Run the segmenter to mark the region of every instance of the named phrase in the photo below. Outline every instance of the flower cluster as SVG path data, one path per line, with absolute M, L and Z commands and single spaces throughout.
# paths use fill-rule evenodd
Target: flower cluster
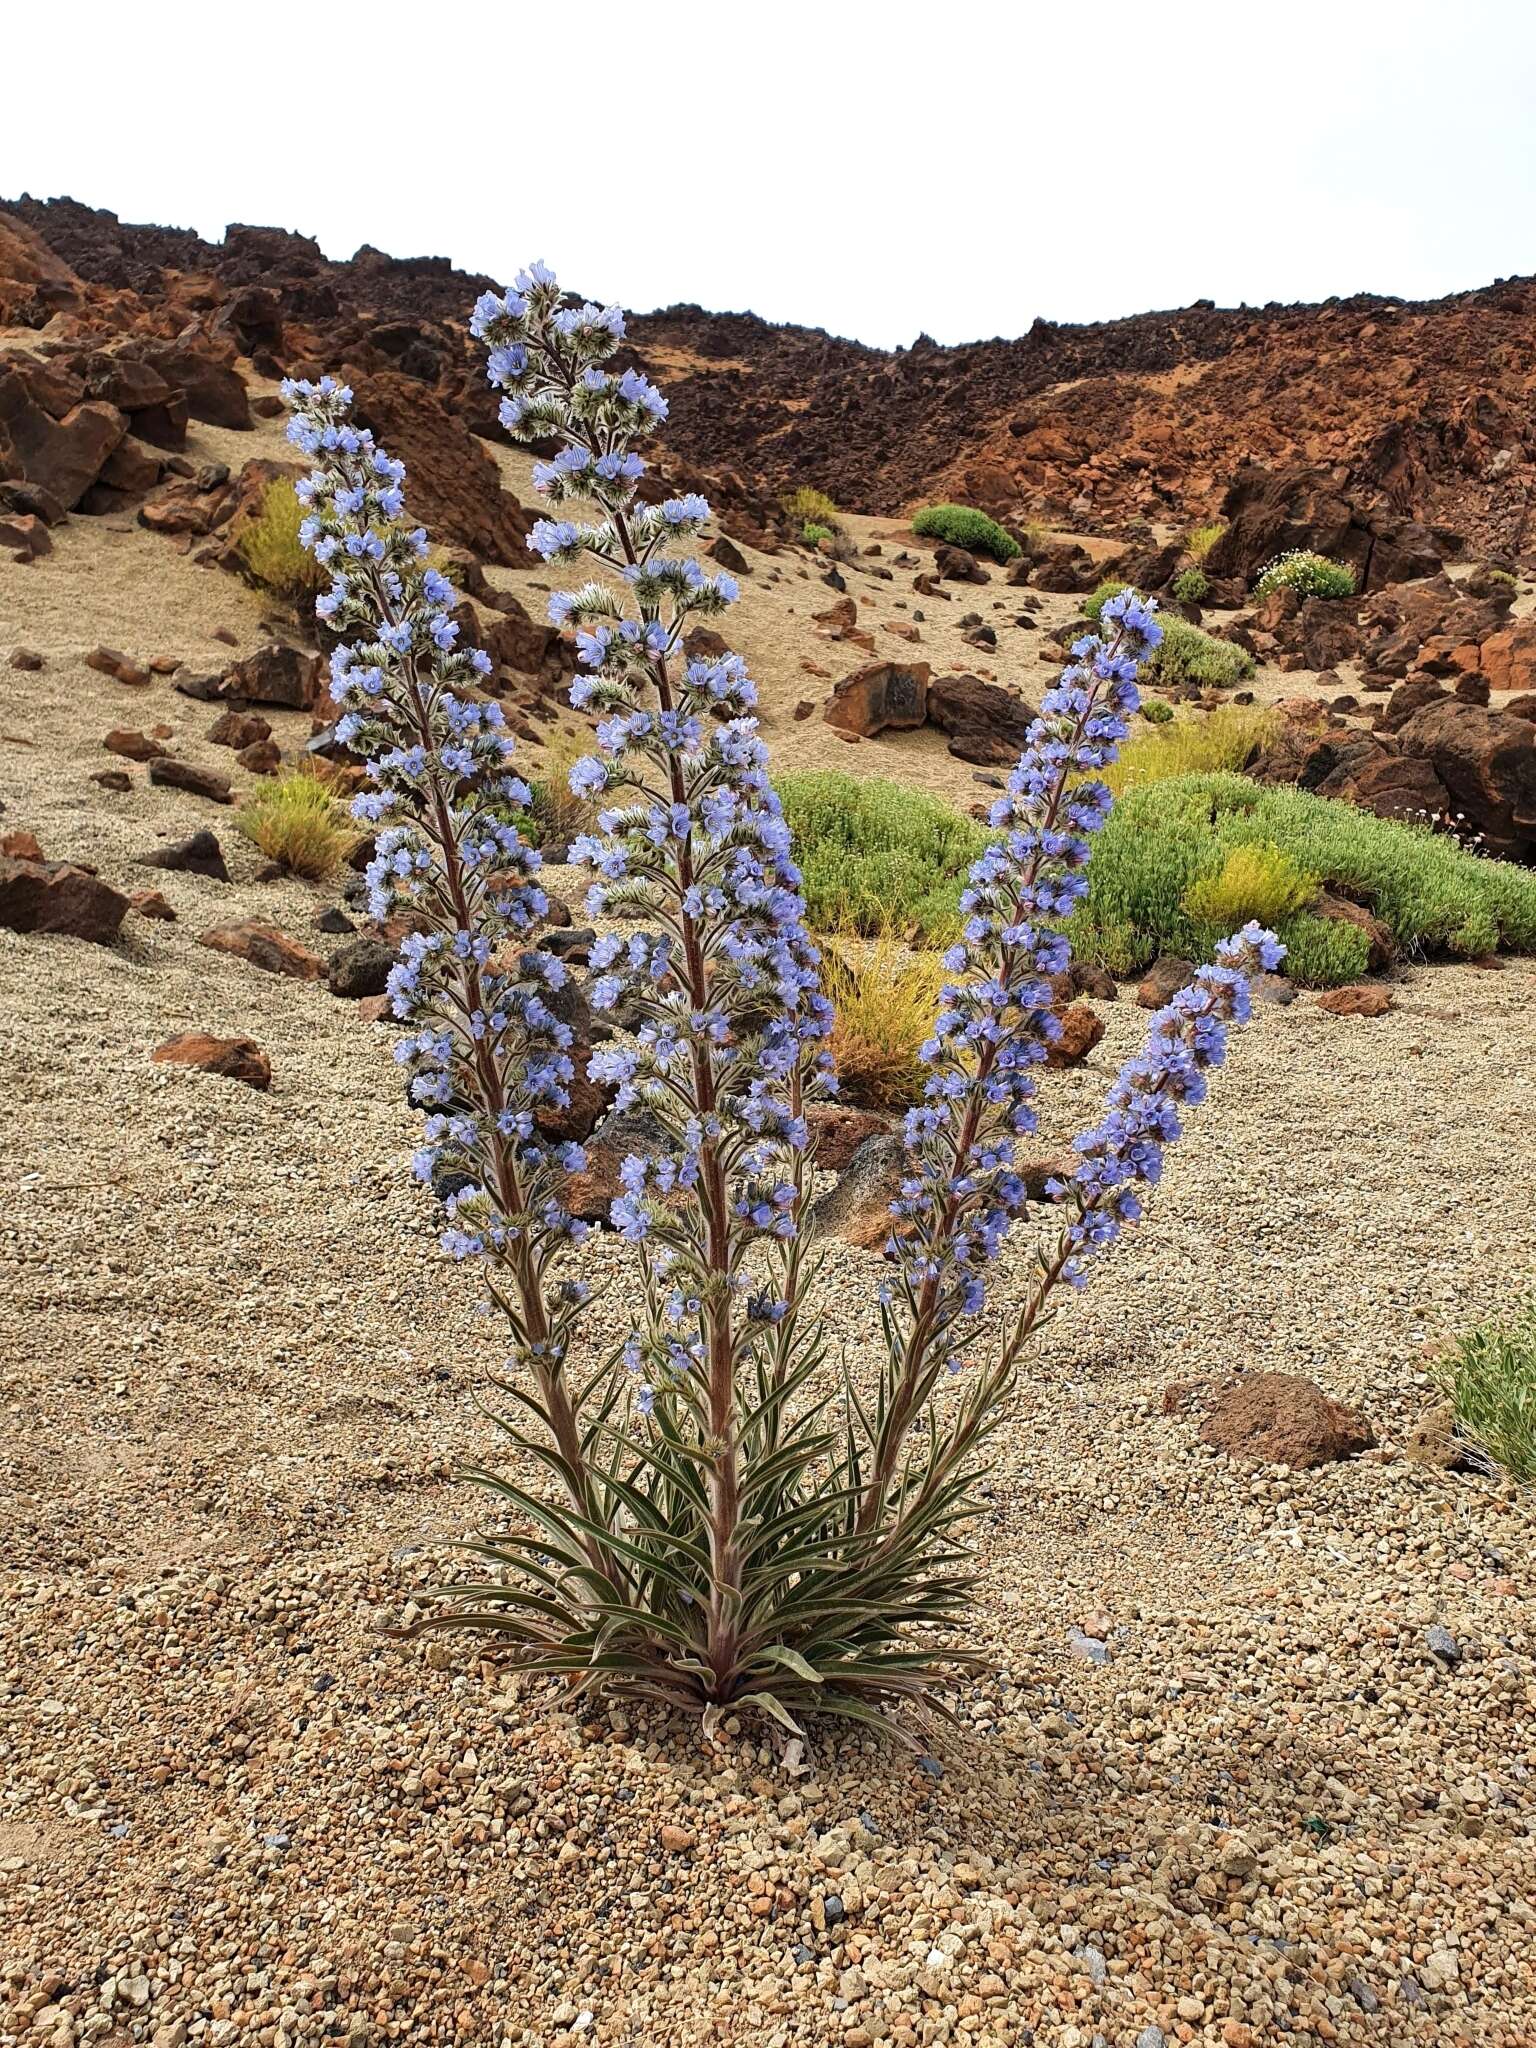
M 1095 772 L 1113 760 L 1139 702 L 1135 681 L 1141 663 L 1162 640 L 1154 610 L 1127 590 L 1105 604 L 1098 633 L 1083 637 L 1028 734 L 1026 749 L 989 817 L 997 836 L 973 866 L 962 899 L 963 935 L 944 963 L 950 973 L 933 1033 L 920 1054 L 928 1069 L 923 1101 L 905 1119 L 910 1171 L 894 1209 L 899 1225 L 890 1245 L 910 1304 L 926 1289 L 934 1328 L 946 1328 L 956 1313 L 978 1313 L 985 1299 L 982 1272 L 1025 1203 L 1024 1184 L 1015 1167 L 1015 1140 L 1035 1131 L 1035 1070 L 1060 1032 L 1051 980 L 1068 967 L 1068 943 L 1058 927 L 1086 890 L 1090 838 L 1109 814 L 1110 794 Z
M 646 465 L 636 446 L 667 413 L 664 399 L 638 370 L 606 368 L 625 331 L 618 309 L 564 305 L 553 274 L 536 264 L 506 294 L 486 293 L 472 315 L 507 429 L 518 439 L 560 438 L 559 451 L 534 467 L 534 485 L 557 507 L 581 498 L 597 517 L 539 519 L 528 543 L 547 563 L 588 565 L 590 579 L 551 598 L 550 620 L 573 636 L 581 668 L 571 702 L 597 719 L 595 750 L 572 769 L 571 790 L 596 805 L 595 830 L 576 837 L 570 857 L 593 871 L 589 913 L 629 915 L 641 928 L 601 939 L 594 950 L 593 1008 L 627 1018 L 634 1043 L 596 1056 L 592 1077 L 617 1087 L 617 1108 L 644 1107 L 666 1135 L 663 1145 L 625 1161 L 611 1219 L 627 1238 L 652 1244 L 676 1298 L 696 1303 L 683 1326 L 637 1333 L 629 1351 L 644 1388 L 695 1382 L 710 1435 L 729 1442 L 730 1385 L 758 1327 L 740 1312 L 749 1281 L 743 1255 L 756 1237 L 793 1237 L 807 1141 L 804 1101 L 823 1082 L 829 1011 L 818 987 L 818 955 L 805 927 L 799 877 L 753 713 L 757 693 L 739 656 L 688 658 L 680 645 L 689 625 L 734 603 L 738 586 L 685 551 L 710 516 L 698 493 L 640 499 Z M 712 1269 L 728 1286 L 704 1286 Z
M 448 1247 L 483 1261 L 517 1343 L 503 1386 L 517 1404 L 507 1434 L 557 1479 L 563 1503 L 503 1472 L 473 1475 L 498 1498 L 499 1532 L 473 1546 L 492 1569 L 445 1589 L 424 1624 L 481 1630 L 523 1665 L 715 1713 L 735 1703 L 793 1731 L 795 1712 L 826 1710 L 866 1721 L 981 1661 L 952 1639 L 970 1590 L 963 1545 L 979 1444 L 1002 1422 L 1018 1353 L 1058 1282 L 1075 1283 L 1129 1222 L 1249 1001 L 1245 973 L 1279 958 L 1273 938 L 1249 927 L 1159 1016 L 1054 1196 L 1058 1228 L 996 1361 L 941 1401 L 935 1388 L 984 1328 L 985 1272 L 1026 1203 L 1019 1145 L 1034 1129 L 1036 1071 L 1056 1035 L 1053 983 L 1069 965 L 1062 925 L 1083 893 L 1091 839 L 1110 807 L 1100 779 L 1137 707 L 1136 674 L 1161 637 L 1154 610 L 1127 591 L 1111 600 L 1046 699 L 964 892 L 964 922 L 924 1060 L 924 1099 L 909 1113 L 882 1310 L 886 1344 L 873 1393 L 830 1367 L 822 1322 L 808 1311 L 815 1256 L 805 1226 L 813 1098 L 830 1085 L 819 961 L 741 658 L 687 648 L 688 627 L 731 606 L 738 587 L 690 550 L 710 515 L 701 495 L 659 487 L 640 452 L 667 405 L 640 368 L 614 364 L 626 330 L 618 309 L 566 302 L 552 273 L 538 264 L 473 309 L 507 432 L 540 448 L 533 481 L 549 502 L 529 547 L 576 578 L 549 606 L 581 665 L 571 702 L 594 723 L 594 744 L 569 777 L 593 818 L 571 853 L 591 871 L 592 1001 L 616 1026 L 586 1067 L 632 1132 L 609 1216 L 641 1270 L 629 1333 L 573 1387 L 566 1363 L 588 1288 L 551 1268 L 580 1232 L 561 1203 L 564 1175 L 582 1156 L 542 1135 L 575 1076 L 559 961 L 530 942 L 546 909 L 499 709 L 481 693 L 486 659 L 461 647 L 455 595 L 404 521 L 403 473 L 349 417 L 349 395 L 329 382 L 288 386 L 294 441 L 316 458 L 303 537 L 334 578 L 317 609 L 344 639 L 331 663 L 341 739 L 369 757 L 373 782 L 357 809 L 378 836 L 368 880 L 375 914 L 405 929 L 391 986 L 411 1092 L 426 1118 L 417 1172 L 439 1185 L 452 1167 Z
M 352 392 L 328 378 L 285 383 L 290 441 L 317 465 L 296 487 L 305 511 L 299 537 L 333 578 L 315 608 L 340 640 L 330 658 L 330 694 L 338 709 L 335 738 L 368 760 L 370 786 L 354 801 L 354 814 L 375 833 L 367 877 L 371 914 L 406 928 L 388 986 L 394 1013 L 408 1028 L 394 1049 L 425 1123 L 414 1169 L 424 1182 L 454 1176 L 444 1243 L 455 1256 L 487 1259 L 512 1316 L 520 1351 L 547 1372 L 562 1354 L 577 1303 L 546 1281 L 552 1250 L 583 1232 L 560 1203 L 563 1176 L 583 1161 L 579 1148 L 545 1141 L 539 1120 L 566 1107 L 574 1069 L 571 1030 L 556 1012 L 567 970 L 557 957 L 527 942 L 549 906 L 537 879 L 539 858 L 520 830 L 531 792 L 510 767 L 513 747 L 500 706 L 480 692 L 492 665 L 483 651 L 460 646 L 459 596 L 429 561 L 426 534 L 404 523 L 404 468 L 351 419 Z
M 1073 1141 L 1078 1163 L 1070 1179 L 1049 1179 L 1044 1192 L 1063 1212 L 1053 1241 L 1036 1246 L 1037 1280 L 1018 1313 L 999 1360 L 972 1408 L 983 1409 L 1006 1381 L 1058 1282 L 1081 1287 L 1087 1280 L 1090 1261 L 1107 1250 L 1126 1227 L 1141 1221 L 1142 1203 L 1136 1187 L 1153 1187 L 1161 1180 L 1165 1149 L 1183 1133 L 1180 1110 L 1205 1101 L 1208 1071 L 1224 1063 L 1229 1027 L 1247 1022 L 1251 1008 L 1250 976 L 1278 969 L 1287 951 L 1275 935 L 1253 921 L 1218 946 L 1216 963 L 1206 967 L 1155 1016 L 1142 1049 L 1125 1064 L 1111 1088 L 1102 1120 Z

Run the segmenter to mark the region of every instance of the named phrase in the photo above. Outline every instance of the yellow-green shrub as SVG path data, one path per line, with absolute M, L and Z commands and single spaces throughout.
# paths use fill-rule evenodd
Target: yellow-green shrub
M 1098 773 L 1117 797 L 1131 789 L 1193 773 L 1239 772 L 1253 761 L 1278 723 L 1278 713 L 1259 706 L 1223 705 L 1208 713 L 1176 718 L 1159 716 L 1172 708 L 1153 698 L 1143 703 L 1154 724 L 1150 733 L 1135 725 L 1117 761 Z
M 1225 934 L 1254 919 L 1270 929 L 1304 909 L 1317 895 L 1317 878 L 1306 873 L 1286 852 L 1272 842 L 1240 844 L 1229 851 L 1220 870 L 1197 879 L 1184 893 L 1183 908 L 1194 924 L 1216 927 Z
M 840 1099 L 860 1107 L 883 1109 L 908 1105 L 919 1098 L 924 1073 L 918 1050 L 930 1035 L 946 971 L 937 953 L 908 950 L 890 930 L 864 942 L 850 929 L 824 950 L 823 985 L 834 1011 L 831 1049 L 840 1080 Z
M 1184 544 L 1186 552 L 1197 562 L 1204 560 L 1226 529 L 1222 522 L 1213 522 L 1198 526 L 1187 535 Z
M 813 487 L 801 486 L 783 496 L 780 502 L 783 508 L 792 520 L 801 526 L 814 525 L 834 530 L 839 526 L 841 516 L 835 502 L 825 493 Z
M 326 571 L 301 544 L 297 535 L 304 514 L 291 481 L 279 478 L 268 484 L 258 512 L 239 530 L 234 542 L 235 551 L 252 579 L 275 594 L 296 604 L 326 589 L 330 579 Z
M 242 805 L 236 822 L 264 855 L 292 873 L 311 879 L 323 879 L 339 865 L 359 837 L 345 805 L 339 800 L 322 768 L 308 764 L 268 783 Z

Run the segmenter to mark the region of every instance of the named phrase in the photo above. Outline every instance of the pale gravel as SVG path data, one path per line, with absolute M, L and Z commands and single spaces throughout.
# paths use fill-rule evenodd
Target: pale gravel
M 163 887 L 178 923 L 130 921 L 118 949 L 0 933 L 0 1092 L 6 1123 L 0 1237 L 6 1392 L 0 1640 L 0 2040 L 31 2043 L 564 2042 L 1094 2044 L 1321 2040 L 1514 2048 L 1534 2037 L 1532 1502 L 1494 1478 L 1433 1473 L 1401 1459 L 1437 1347 L 1536 1277 L 1536 979 L 1531 964 L 1410 969 L 1383 1020 L 1336 1020 L 1303 999 L 1261 1012 L 1175 1158 L 1145 1230 L 1042 1335 L 992 1479 L 979 1629 L 1003 1673 L 954 1697 L 967 1731 L 935 1733 L 928 1766 L 863 1738 L 817 1732 L 814 1776 L 788 1775 L 750 1727 L 711 1749 L 679 1722 L 588 1709 L 484 1671 L 455 1646 L 405 1651 L 381 1634 L 476 1508 L 451 1466 L 500 1454 L 476 1398 L 499 1346 L 403 1170 L 411 1136 L 382 1031 L 316 986 L 277 980 L 194 944 L 207 923 L 259 913 L 309 942 L 324 890 L 263 883 L 227 812 L 145 784 L 112 799 L 87 782 L 107 725 L 168 719 L 189 756 L 229 768 L 199 737 L 214 714 L 160 684 L 133 694 L 69 659 L 96 640 L 213 663 L 221 620 L 255 644 L 255 601 L 146 535 L 72 522 L 51 565 L 0 570 L 0 622 L 51 657 L 39 677 L 0 668 L 0 722 L 5 818 L 125 886 Z M 1299 1476 L 1229 1466 L 1159 1407 L 1163 1386 L 1254 1366 L 1302 1371 L 1371 1414 L 1384 1448 L 1357 1463 Z M 273 1058 L 271 1094 L 149 1064 L 150 1047 L 185 1026 L 251 1033 Z M 1049 1137 L 1080 1126 L 1147 1018 L 1122 1000 L 1087 1068 L 1049 1081 Z M 825 1295 L 832 1331 L 859 1359 L 872 1336 L 875 1257 L 834 1247 Z M 134 867 L 138 850 L 209 822 L 232 854 L 232 886 Z M 1068 1646 L 1084 1622 L 1108 1634 L 1103 1668 Z M 596 1272 L 629 1273 L 625 1251 L 605 1239 L 589 1255 Z M 1450 1671 L 1426 1647 L 1436 1623 L 1464 1652 Z

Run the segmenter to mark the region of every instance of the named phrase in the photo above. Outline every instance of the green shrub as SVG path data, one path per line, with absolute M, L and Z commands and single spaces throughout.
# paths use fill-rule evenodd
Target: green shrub
M 1452 1402 L 1459 1432 L 1519 1481 L 1536 1481 L 1536 1295 L 1532 1295 L 1503 1317 L 1492 1319 L 1467 1332 L 1441 1370 L 1441 1379 Z
M 1174 600 L 1181 604 L 1200 604 L 1209 593 L 1209 580 L 1203 569 L 1196 565 L 1182 571 L 1172 582 L 1171 593 Z
M 1224 704 L 1209 712 L 1174 718 L 1172 707 L 1155 699 L 1146 699 L 1142 710 L 1157 707 L 1151 714 L 1155 732 L 1135 734 L 1122 748 L 1119 759 L 1100 774 L 1117 798 L 1130 789 L 1191 774 L 1242 771 L 1257 757 L 1278 723 L 1277 713 L 1265 707 Z
M 289 479 L 276 479 L 267 486 L 258 512 L 239 530 L 234 543 L 235 551 L 250 577 L 264 588 L 296 605 L 319 594 L 330 582 L 329 574 L 299 542 L 299 527 L 305 515 Z
M 840 523 L 839 510 L 834 501 L 824 492 L 808 486 L 801 486 L 781 498 L 781 505 L 792 520 L 802 526 L 814 525 L 830 530 L 836 530 Z
M 802 528 L 801 539 L 807 546 L 818 547 L 821 542 L 831 542 L 834 538 L 834 530 L 828 526 L 812 522 L 806 522 Z
M 333 872 L 357 841 L 358 835 L 345 804 L 337 797 L 321 765 L 309 763 L 268 783 L 243 803 L 237 815 L 238 826 L 271 861 L 299 876 L 319 881 Z
M 1223 937 L 1253 918 L 1267 928 L 1274 928 L 1306 907 L 1317 896 L 1317 878 L 1306 873 L 1283 849 L 1271 842 L 1240 845 L 1229 851 L 1219 871 L 1201 877 L 1186 890 L 1182 908 L 1195 925 L 1212 927 L 1216 938 Z
M 1284 970 L 1289 979 L 1304 987 L 1325 988 L 1356 982 L 1368 971 L 1371 945 L 1366 934 L 1353 924 L 1342 920 L 1305 915 L 1286 920 L 1277 931 L 1288 949 Z
M 1369 942 L 1357 927 L 1306 910 L 1312 879 L 1370 904 L 1404 954 L 1476 956 L 1499 948 L 1536 953 L 1536 872 L 1473 856 L 1446 836 L 1374 817 L 1340 802 L 1292 789 L 1264 787 L 1237 773 L 1151 774 L 1170 748 L 1248 747 L 1263 712 L 1228 706 L 1202 719 L 1180 720 L 1132 741 L 1109 778 L 1136 775 L 1138 756 L 1149 755 L 1096 839 L 1088 892 L 1068 927 L 1075 951 L 1123 977 L 1138 972 L 1162 951 L 1207 958 L 1220 931 L 1207 919 L 1230 907 L 1234 926 L 1261 912 L 1259 901 L 1232 893 L 1249 863 L 1231 861 L 1239 850 L 1259 851 L 1257 871 L 1290 907 L 1277 928 L 1292 951 L 1285 970 L 1299 984 L 1323 987 L 1354 981 L 1367 969 Z M 895 783 L 827 771 L 784 776 L 778 786 L 802 871 L 812 924 L 820 931 L 893 932 L 923 944 L 944 945 L 956 931 L 963 874 L 987 841 L 986 829 L 937 800 Z
M 1189 891 L 1204 878 L 1220 875 L 1233 848 L 1256 845 L 1279 848 L 1299 870 L 1370 904 L 1404 953 L 1473 956 L 1497 948 L 1536 951 L 1536 873 L 1476 857 L 1445 836 L 1372 816 L 1343 803 L 1290 788 L 1265 788 L 1237 774 L 1196 774 L 1132 787 L 1118 802 L 1096 844 L 1087 896 L 1073 919 L 1073 941 L 1086 955 L 1123 974 L 1168 950 L 1193 955 L 1207 949 L 1210 934 L 1188 912 Z M 1351 926 L 1302 913 L 1280 928 L 1293 953 L 1286 970 L 1298 982 L 1328 986 L 1356 979 L 1366 966 L 1367 941 Z M 1161 731 L 1127 748 L 1127 758 L 1166 739 Z M 1130 969 L 1122 964 L 1128 950 L 1136 956 Z
M 1227 529 L 1222 522 L 1213 522 L 1196 527 L 1186 536 L 1184 544 L 1186 552 L 1197 562 L 1203 561 Z
M 1518 590 L 1518 580 L 1514 574 L 1497 567 L 1488 567 L 1483 572 L 1484 581 L 1496 584 L 1511 590 Z
M 1291 550 L 1274 559 L 1261 572 L 1254 586 L 1255 594 L 1261 598 L 1276 589 L 1291 588 L 1305 596 L 1313 595 L 1325 598 L 1341 598 L 1353 595 L 1355 590 L 1355 574 L 1349 567 L 1312 552 L 1303 550 Z
M 1140 707 L 1141 716 L 1151 724 L 1160 725 L 1170 723 L 1174 717 L 1173 707 L 1164 700 L 1156 698 L 1144 698 Z
M 1160 615 L 1164 638 L 1143 672 L 1147 680 L 1170 686 L 1191 683 L 1201 687 L 1226 688 L 1253 675 L 1255 664 L 1251 655 L 1240 646 L 1213 638 L 1184 620 L 1167 613 Z M 1099 584 L 1084 603 L 1084 616 L 1096 626 L 1106 600 L 1130 586 L 1113 577 Z
M 1241 646 L 1214 638 L 1185 621 L 1165 614 L 1162 619 L 1163 639 L 1148 667 L 1151 674 L 1166 686 L 1189 683 L 1202 687 L 1227 688 L 1253 675 L 1255 667 L 1254 658 Z
M 976 509 L 950 504 L 942 504 L 921 509 L 912 520 L 913 530 L 919 535 L 934 538 L 977 554 L 984 554 L 1000 563 L 1007 563 L 1021 554 L 1019 544 L 993 519 Z
M 959 926 L 957 902 L 963 875 L 987 842 L 985 830 L 938 800 L 888 780 L 861 781 L 835 770 L 784 775 L 776 781 L 803 874 L 810 921 L 818 931 L 850 930 L 871 936 L 890 929 L 923 943 L 947 944 Z

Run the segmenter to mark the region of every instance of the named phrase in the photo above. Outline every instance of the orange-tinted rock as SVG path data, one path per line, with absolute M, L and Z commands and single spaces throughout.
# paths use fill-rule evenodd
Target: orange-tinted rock
M 1200 1431 L 1200 1439 L 1232 1456 L 1308 1470 L 1373 1448 L 1376 1439 L 1370 1424 L 1360 1412 L 1328 1397 L 1315 1383 L 1300 1375 L 1262 1371 L 1244 1377 L 1217 1397 Z
M 324 979 L 327 964 L 317 955 L 291 938 L 277 927 L 258 919 L 245 919 L 232 924 L 213 928 L 201 935 L 199 944 L 233 956 L 267 972 L 305 980 Z
M 171 922 L 176 920 L 176 910 L 159 890 L 130 891 L 130 901 L 135 911 L 140 915 L 155 921 Z
M 224 1038 L 197 1031 L 188 1031 L 176 1035 L 154 1048 L 150 1057 L 156 1063 L 175 1064 L 238 1081 L 259 1090 L 270 1087 L 271 1069 L 269 1058 L 251 1038 L 240 1036 Z
M 1379 984 L 1353 984 L 1326 991 L 1316 998 L 1317 1007 L 1334 1015 L 1344 1017 L 1376 1018 L 1385 1014 L 1394 1007 L 1389 989 Z
M 143 733 L 132 729 L 114 728 L 106 734 L 102 744 L 106 750 L 127 759 L 139 762 L 147 762 L 164 756 L 166 751 L 157 741 Z
M 1059 1036 L 1049 1044 L 1046 1065 L 1058 1069 L 1079 1065 L 1104 1037 L 1105 1025 L 1093 1009 L 1082 1003 L 1074 1003 L 1056 1014 L 1061 1028 Z
M 0 835 L 0 854 L 12 858 L 42 862 L 46 856 L 35 835 L 30 830 L 14 829 Z
M 839 680 L 823 714 L 825 722 L 841 732 L 870 738 L 887 729 L 914 729 L 925 723 L 931 670 L 929 663 L 902 664 L 876 661 Z

